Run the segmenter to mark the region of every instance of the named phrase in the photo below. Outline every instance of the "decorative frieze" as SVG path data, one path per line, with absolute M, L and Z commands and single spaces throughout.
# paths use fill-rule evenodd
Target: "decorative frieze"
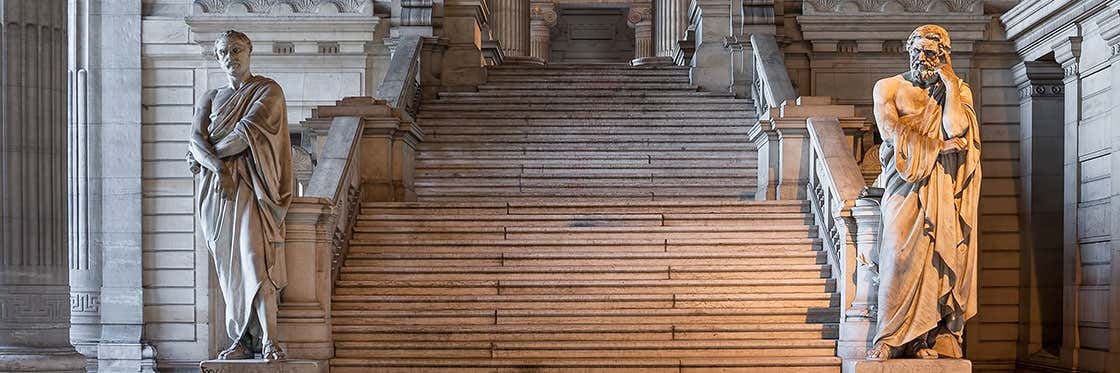
M 70 320 L 70 296 L 65 291 L 67 286 L 18 286 L 19 291 L 8 291 L 0 292 L 0 324 L 32 328 L 36 326 L 52 328 L 64 324 L 68 325 Z
M 241 4 L 245 6 L 249 13 L 258 14 L 268 14 L 274 12 L 282 5 L 287 6 L 295 13 L 318 13 L 323 5 L 327 4 L 335 6 L 339 13 L 363 13 L 367 7 L 372 7 L 372 2 L 367 0 L 194 0 L 194 4 L 198 5 L 205 14 L 224 14 L 229 12 L 230 5 Z M 410 2 L 427 2 L 429 10 L 432 0 L 414 0 Z
M 1024 87 L 1019 90 L 1019 98 L 1021 99 L 1040 97 L 1062 97 L 1064 94 L 1064 85 L 1060 84 L 1034 84 Z
M 72 314 L 85 313 L 98 313 L 100 308 L 100 294 L 97 292 L 85 292 L 71 291 L 70 298 L 70 310 Z
M 979 0 L 806 0 L 806 8 L 819 13 L 850 13 L 849 8 L 840 6 L 846 3 L 853 3 L 860 13 L 882 13 L 888 11 L 888 5 L 893 3 L 889 9 L 900 9 L 906 13 L 976 13 L 980 11 L 977 7 Z M 805 12 L 810 14 L 815 12 Z

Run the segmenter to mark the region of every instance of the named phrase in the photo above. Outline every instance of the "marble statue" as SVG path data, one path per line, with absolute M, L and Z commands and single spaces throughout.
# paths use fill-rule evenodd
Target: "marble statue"
M 277 325 L 276 321 L 278 293 L 287 283 L 283 249 L 285 215 L 293 196 L 293 170 L 284 96 L 280 86 L 274 80 L 250 73 L 251 42 L 245 34 L 231 30 L 220 35 L 213 45 L 216 58 L 227 75 L 229 86 L 207 91 L 201 98 L 195 109 L 189 146 L 188 161 L 195 175 L 196 193 L 195 209 L 204 238 L 211 255 L 225 303 L 225 324 L 233 345 L 219 354 L 218 359 L 253 359 L 254 336 L 259 337 L 262 357 L 267 360 L 283 359 L 285 354 L 276 342 Z
M 868 355 L 869 360 L 886 360 L 897 355 L 922 358 L 961 358 L 961 335 L 965 322 L 977 313 L 977 210 L 981 178 L 979 129 L 970 88 L 952 69 L 950 40 L 947 30 L 935 25 L 923 25 L 914 31 L 905 44 L 910 57 L 910 71 L 877 81 L 874 90 L 874 111 L 883 143 L 880 149 L 882 168 L 880 180 L 884 189 L 881 205 L 883 227 L 879 256 L 878 331 Z

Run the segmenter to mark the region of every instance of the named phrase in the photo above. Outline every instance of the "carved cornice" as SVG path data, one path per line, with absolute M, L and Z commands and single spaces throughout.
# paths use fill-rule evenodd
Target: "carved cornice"
M 334 5 L 340 14 L 364 13 L 368 8 L 372 9 L 373 4 L 372 0 L 193 0 L 193 3 L 201 8 L 203 13 L 215 15 L 228 13 L 231 4 L 243 4 L 250 14 L 270 14 L 282 5 L 288 6 L 294 13 L 318 13 L 322 5 L 327 4 Z M 424 1 L 431 2 L 431 0 L 419 0 Z
M 1060 97 L 1064 96 L 1064 84 L 1033 84 L 1019 89 L 1019 98 L 1022 99 L 1040 97 Z
M 859 12 L 866 13 L 882 13 L 886 11 L 887 5 L 893 3 L 892 9 L 900 8 L 906 13 L 976 13 L 980 11 L 976 6 L 981 0 L 807 0 L 806 4 L 818 13 L 850 13 L 840 6 L 846 2 L 853 3 L 857 7 Z

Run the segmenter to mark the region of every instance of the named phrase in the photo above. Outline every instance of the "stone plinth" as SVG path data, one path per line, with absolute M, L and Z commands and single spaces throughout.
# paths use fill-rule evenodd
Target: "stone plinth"
M 971 361 L 964 359 L 893 359 L 885 361 L 872 361 L 866 360 L 844 361 L 842 369 L 843 373 L 915 373 L 919 372 L 926 373 L 965 373 L 973 371 Z
M 257 359 L 250 359 L 246 360 L 210 360 L 202 361 L 199 366 L 203 373 L 324 373 L 328 372 L 328 364 L 324 362 L 300 360 L 269 361 Z

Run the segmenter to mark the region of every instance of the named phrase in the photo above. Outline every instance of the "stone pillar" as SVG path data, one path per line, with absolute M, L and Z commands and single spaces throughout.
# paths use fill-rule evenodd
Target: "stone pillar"
M 485 81 L 485 74 L 482 49 L 484 34 L 484 26 L 487 22 L 490 14 L 484 3 L 478 0 L 447 0 L 444 5 L 443 28 L 443 35 L 448 41 L 441 67 L 442 71 L 441 78 L 442 89 L 450 91 L 477 91 L 477 86 Z
M 683 38 L 688 25 L 687 21 L 689 0 L 656 0 L 653 8 L 654 19 L 653 34 L 654 54 L 658 61 L 671 64 L 677 41 Z
M 492 18 L 491 23 L 495 38 L 499 41 L 505 60 L 510 63 L 542 63 L 542 61 L 530 57 L 530 31 L 529 27 L 530 5 L 530 0 L 495 0 L 490 3 Z
M 831 103 L 831 97 L 802 96 L 794 100 L 786 100 L 780 107 L 772 108 L 759 114 L 759 119 L 749 130 L 748 137 L 756 146 L 759 159 L 756 200 L 803 200 L 808 197 L 806 187 L 809 175 L 809 141 L 806 120 L 811 117 L 835 117 L 839 119 L 842 127 L 849 127 L 860 120 L 855 118 L 855 108 L 851 105 L 835 105 Z
M 726 1 L 712 0 L 692 0 L 695 5 L 694 13 L 690 14 L 691 22 L 696 28 L 696 49 L 690 64 L 692 68 L 690 74 L 692 84 L 699 86 L 701 91 L 718 92 L 726 92 L 730 89 L 732 80 L 731 69 L 731 57 L 724 45 L 724 41 L 730 34 L 730 12 L 729 5 Z
M 70 306 L 67 234 L 67 59 L 67 2 L 63 0 L 7 1 L 0 1 L 0 65 L 4 74 L 0 76 L 0 115 L 3 119 L 0 138 L 0 304 L 4 311 L 0 315 L 0 371 L 85 372 L 86 360 L 69 342 Z
M 1062 252 L 1063 292 L 1063 325 L 1077 325 L 1080 316 L 1078 312 L 1084 301 L 1080 294 L 1080 255 L 1081 249 L 1078 237 L 1080 191 L 1081 187 L 1080 172 L 1080 163 L 1078 155 L 1080 126 L 1082 116 L 1081 107 L 1082 85 L 1080 71 L 1081 37 L 1070 37 L 1053 46 L 1056 61 L 1062 68 L 1064 73 L 1063 126 L 1064 135 L 1063 166 L 1063 248 Z M 1078 335 L 1067 328 L 1062 338 L 1062 365 L 1069 367 L 1075 366 L 1079 350 Z
M 634 29 L 635 35 L 635 39 L 634 59 L 630 62 L 634 65 L 643 65 L 658 62 L 653 59 L 652 40 L 653 19 L 650 4 L 646 3 L 643 4 L 635 3 L 631 5 L 627 18 L 627 24 Z
M 1056 62 L 1033 61 L 1017 64 L 1012 70 L 1019 91 L 1020 113 L 1020 203 L 1019 217 L 1024 236 L 1022 242 L 1024 263 L 1033 274 L 1026 285 L 1032 290 L 1024 293 L 1023 304 L 1030 304 L 1030 311 L 1027 315 L 1029 354 L 1044 350 L 1053 355 L 1059 355 L 1062 341 L 1062 269 L 1053 267 L 1062 261 L 1062 205 L 1058 197 L 1061 193 L 1063 180 L 1062 159 L 1059 155 L 1063 153 L 1063 70 Z
M 544 63 L 548 63 L 550 59 L 550 47 L 551 27 L 555 25 L 557 20 L 557 15 L 555 11 L 555 3 L 551 0 L 531 0 L 530 39 L 530 56 L 540 60 Z

